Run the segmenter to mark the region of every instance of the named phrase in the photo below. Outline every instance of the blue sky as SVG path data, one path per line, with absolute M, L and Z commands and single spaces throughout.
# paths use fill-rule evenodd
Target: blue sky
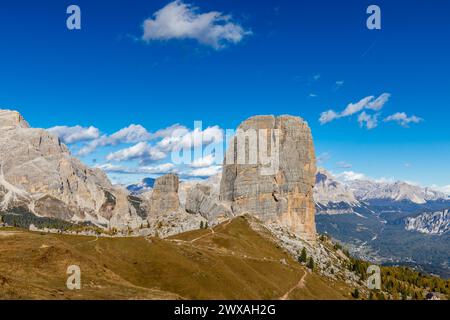
M 160 167 L 154 172 L 167 170 L 168 159 L 154 155 L 150 158 L 148 148 L 160 142 L 162 137 L 149 136 L 133 126 L 126 133 L 137 130 L 132 138 L 110 138 L 112 134 L 133 124 L 141 125 L 149 135 L 179 123 L 177 128 L 193 130 L 194 120 L 200 120 L 214 137 L 214 128 L 234 128 L 247 117 L 257 114 L 291 114 L 303 117 L 311 127 L 320 164 L 333 172 L 354 171 L 373 178 L 403 179 L 427 185 L 450 186 L 450 136 L 448 127 L 450 92 L 450 18 L 450 2 L 446 1 L 240 1 L 235 0 L 185 1 L 185 10 L 195 18 L 210 18 L 208 25 L 190 25 L 194 30 L 180 30 L 169 24 L 181 21 L 166 19 L 172 12 L 165 11 L 166 16 L 153 14 L 169 5 L 171 1 L 83 1 L 18 1 L 0 4 L 0 108 L 17 109 L 35 127 L 66 126 L 74 134 L 71 147 L 75 153 L 94 140 L 98 144 L 91 153 L 78 155 L 88 164 L 114 168 Z M 71 3 L 81 7 L 81 30 L 67 30 L 66 25 L 66 9 Z M 381 30 L 368 30 L 366 9 L 371 3 L 381 7 Z M 143 149 L 132 159 L 117 161 L 122 157 L 108 155 L 139 144 Z M 117 171 L 109 174 L 117 181 L 127 182 L 137 180 L 153 171 L 130 175 Z M 329 109 L 342 116 L 327 123 L 321 123 L 318 118 Z M 344 116 L 346 107 L 372 96 L 357 112 Z M 369 129 L 366 122 L 358 123 L 362 113 L 371 119 L 377 115 L 376 127 Z M 384 94 L 389 96 L 377 110 L 372 103 Z M 199 15 L 217 12 L 214 18 Z M 145 34 L 142 26 L 146 20 L 149 24 Z M 383 121 L 394 114 L 396 121 Z M 182 2 L 172 3 L 179 10 Z M 200 164 L 195 169 L 208 170 Z M 408 125 L 400 119 L 410 119 Z

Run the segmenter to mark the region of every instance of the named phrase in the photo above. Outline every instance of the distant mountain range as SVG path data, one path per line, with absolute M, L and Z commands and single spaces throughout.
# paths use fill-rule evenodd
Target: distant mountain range
M 352 253 L 363 259 L 386 264 L 406 264 L 439 274 L 444 277 L 450 277 L 449 255 L 450 249 L 450 221 L 448 211 L 450 207 L 450 200 L 449 196 L 441 192 L 399 181 L 395 182 L 380 182 L 365 180 L 340 180 L 324 169 L 319 169 L 316 178 L 316 185 L 314 189 L 314 197 L 317 211 L 316 222 L 319 233 L 327 233 L 337 240 L 347 245 Z
M 392 203 L 407 203 L 419 205 L 424 205 L 435 202 L 443 202 L 450 201 L 450 196 L 441 192 L 433 190 L 429 188 L 410 184 L 401 181 L 391 182 L 380 182 L 368 180 L 339 180 L 330 173 L 324 169 L 319 169 L 316 178 L 316 185 L 314 191 L 314 197 L 320 213 L 326 213 L 326 210 L 337 206 L 358 207 L 358 206 L 383 203 L 387 204 Z

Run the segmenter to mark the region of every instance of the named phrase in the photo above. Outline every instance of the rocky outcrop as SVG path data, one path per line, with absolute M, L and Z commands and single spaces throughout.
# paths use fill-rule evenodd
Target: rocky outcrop
M 147 219 L 148 227 L 146 235 L 162 237 L 167 237 L 176 234 L 192 230 L 199 229 L 201 225 L 206 225 L 206 219 L 201 216 L 198 212 L 188 213 L 184 208 L 184 206 L 180 206 L 180 197 L 179 193 L 180 187 L 179 177 L 175 174 L 168 174 L 156 179 L 152 191 L 141 194 L 139 198 L 143 201 L 143 206 L 147 212 L 149 212 Z
M 180 207 L 179 199 L 178 195 L 179 183 L 179 179 L 177 175 L 173 174 L 168 174 L 158 178 L 155 182 L 154 187 L 152 191 L 150 202 L 150 211 L 149 215 L 152 216 L 163 215 L 169 213 L 178 211 Z
M 220 194 L 221 200 L 231 202 L 233 213 L 238 214 L 249 213 L 266 222 L 275 222 L 291 231 L 306 240 L 314 240 L 316 232 L 315 225 L 315 208 L 313 198 L 313 188 L 315 181 L 316 167 L 314 150 L 311 133 L 307 123 L 300 118 L 291 116 L 255 116 L 245 121 L 239 126 L 237 135 L 230 144 L 222 175 Z M 271 153 L 278 150 L 276 171 L 269 173 L 261 156 L 266 150 Z M 250 130 L 256 130 L 256 140 L 245 143 L 246 162 L 242 163 L 241 149 L 243 138 Z M 257 152 L 257 161 L 252 164 L 248 153 L 252 149 Z M 268 141 L 269 146 L 265 145 L 264 140 Z
M 63 219 L 69 221 L 90 221 L 96 224 L 106 226 L 113 226 L 117 228 L 133 227 L 140 224 L 135 208 L 127 201 L 128 194 L 126 190 L 112 186 L 105 174 L 100 170 L 87 167 L 78 160 L 72 157 L 68 149 L 57 137 L 45 130 L 31 128 L 18 112 L 6 110 L 0 110 L 0 211 L 7 212 L 19 208 L 26 210 L 38 216 Z
M 220 222 L 232 217 L 233 215 L 230 207 L 225 204 L 220 202 L 219 199 L 218 194 L 213 193 L 212 186 L 203 184 L 196 184 L 194 187 L 190 188 L 187 195 L 185 207 L 187 212 L 192 213 L 197 213 L 206 219 L 212 224 L 220 223 Z

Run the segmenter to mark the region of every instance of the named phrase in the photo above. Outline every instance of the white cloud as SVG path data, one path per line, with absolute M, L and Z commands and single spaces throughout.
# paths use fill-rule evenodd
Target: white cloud
M 105 164 L 97 165 L 96 167 L 108 173 L 123 174 L 159 174 L 176 173 L 182 176 L 187 177 L 202 177 L 200 178 L 209 177 L 217 174 L 222 171 L 222 166 L 218 165 L 214 165 L 200 168 L 179 170 L 181 169 L 177 167 L 172 163 L 166 163 L 150 166 L 143 166 L 133 167 L 108 163 L 103 163 Z
M 108 154 L 106 158 L 109 161 L 125 161 L 139 159 L 141 163 L 146 162 L 150 160 L 152 161 L 161 160 L 165 158 L 167 154 L 145 142 L 140 142 L 135 145 L 112 153 Z
M 332 110 L 327 110 L 329 111 L 322 112 L 320 116 L 319 121 L 321 124 L 325 124 L 330 122 L 336 119 L 340 118 L 340 115 L 334 111 Z
M 330 122 L 337 119 L 350 116 L 360 112 L 365 109 L 377 111 L 381 110 L 386 103 L 390 99 L 390 94 L 386 93 L 382 93 L 377 99 L 373 96 L 368 96 L 362 99 L 356 103 L 352 103 L 348 104 L 346 108 L 341 112 L 337 112 L 331 109 L 321 113 L 319 121 L 322 125 Z M 361 122 L 366 122 L 367 127 L 371 126 L 376 125 L 375 116 L 371 116 L 370 115 L 371 119 L 369 119 L 367 113 L 362 117 Z
M 148 140 L 152 138 L 151 134 L 141 125 L 132 124 L 127 127 L 120 130 L 111 135 L 103 135 L 97 139 L 93 140 L 82 148 L 77 154 L 82 156 L 89 154 L 93 152 L 100 147 L 117 145 L 123 143 L 135 143 L 144 141 Z
M 361 127 L 362 127 L 366 126 L 367 130 L 368 128 L 369 130 L 374 128 L 377 127 L 378 123 L 378 116 L 377 114 L 371 115 L 367 114 L 364 110 L 358 117 L 358 121 Z
M 195 169 L 185 174 L 188 176 L 193 177 L 209 177 L 217 174 L 221 172 L 222 170 L 222 166 L 211 166 L 209 167 Z
M 392 115 L 391 115 L 384 119 L 384 123 L 385 122 L 393 121 L 404 127 L 409 127 L 407 126 L 411 123 L 419 123 L 423 121 L 423 119 L 418 117 L 414 115 L 413 116 L 409 116 L 404 112 L 398 112 Z
M 140 125 L 131 124 L 129 127 L 124 128 L 113 134 L 109 138 L 110 144 L 115 144 L 119 142 L 122 143 L 133 143 L 139 141 L 144 141 L 150 139 L 151 137 L 150 133 L 142 126 Z
M 362 180 L 369 180 L 369 178 L 365 175 L 363 173 L 359 173 L 352 171 L 345 171 L 339 174 L 336 174 L 336 177 L 345 181 Z
M 371 177 L 359 172 L 349 171 L 344 171 L 344 172 L 336 174 L 335 173 L 335 177 L 339 180 L 344 181 L 348 181 L 361 180 L 374 182 L 379 183 L 392 183 L 396 180 L 393 177 L 389 178 L 384 177 L 376 178 Z
M 430 188 L 433 190 L 439 191 L 444 193 L 448 195 L 450 195 L 450 185 L 439 186 L 434 184 Z
M 388 101 L 391 95 L 387 93 L 383 93 L 376 99 L 368 104 L 366 108 L 369 109 L 377 111 L 381 110 L 383 107 Z
M 223 131 L 219 126 L 208 127 L 203 130 L 200 127 L 190 131 L 185 127 L 177 124 L 150 134 L 142 126 L 140 129 L 133 125 L 135 129 L 139 129 L 137 133 L 132 130 L 122 130 L 110 136 L 103 136 L 96 140 L 92 141 L 81 149 L 80 154 L 86 154 L 93 151 L 100 146 L 124 144 L 136 141 L 136 144 L 108 154 L 105 158 L 109 161 L 122 161 L 139 160 L 139 163 L 143 164 L 164 159 L 173 151 L 188 150 L 210 144 L 219 143 L 223 141 Z M 198 159 L 192 166 L 205 167 L 212 165 L 212 155 L 203 159 Z M 158 140 L 153 143 L 150 142 L 153 140 Z
M 150 135 L 150 139 L 155 139 L 162 138 L 173 135 L 176 132 L 184 133 L 188 132 L 188 129 L 186 127 L 179 124 L 175 124 L 166 128 L 158 130 Z
M 97 166 L 96 167 L 106 172 L 111 173 L 134 174 L 159 174 L 172 173 L 176 173 L 177 171 L 174 164 L 170 163 L 166 163 L 153 166 L 128 167 L 127 166 L 117 165 L 109 163 L 105 163 Z
M 166 152 L 177 150 L 193 148 L 199 147 L 203 145 L 214 143 L 219 143 L 223 141 L 223 130 L 217 126 L 209 127 L 203 130 L 196 128 L 192 131 L 184 130 L 176 130 L 170 135 L 164 138 L 158 142 L 157 147 Z
M 215 11 L 204 13 L 199 13 L 197 8 L 178 0 L 172 2 L 153 14 L 153 18 L 146 19 L 143 24 L 143 33 L 142 38 L 144 41 L 177 39 L 192 39 L 196 40 L 200 43 L 219 49 L 224 47 L 226 43 L 237 43 L 241 41 L 244 36 L 251 34 L 251 32 L 243 29 L 240 25 L 231 21 L 231 16 Z
M 100 133 L 98 129 L 92 126 L 88 127 L 83 127 L 78 125 L 70 127 L 66 126 L 55 126 L 46 130 L 54 134 L 59 137 L 62 142 L 68 144 L 72 144 L 78 142 L 91 140 L 95 139 L 99 137 Z
M 213 154 L 209 154 L 201 158 L 195 159 L 190 166 L 190 167 L 194 168 L 198 168 L 209 167 L 213 165 L 215 161 L 215 158 Z
M 368 179 L 377 183 L 394 183 L 396 181 L 394 177 L 383 177 L 379 178 L 370 178 Z M 412 184 L 416 184 L 413 182 L 404 181 L 407 183 Z
M 370 102 L 374 99 L 374 96 L 369 96 L 360 100 L 359 102 L 355 103 L 351 103 L 338 115 L 341 117 L 346 117 L 354 114 L 362 110 L 368 106 Z

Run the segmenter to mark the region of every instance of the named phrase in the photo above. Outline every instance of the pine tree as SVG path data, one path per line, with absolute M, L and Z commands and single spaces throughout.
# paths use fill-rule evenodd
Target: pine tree
M 205 222 L 205 229 L 208 229 L 209 225 L 208 227 L 208 222 Z
M 204 228 L 204 224 L 202 220 L 200 223 L 200 229 L 203 229 Z
M 305 250 L 304 246 L 298 259 L 298 261 L 301 263 L 306 263 L 307 261 L 307 257 L 306 248 Z
M 359 290 L 357 289 L 356 288 L 352 294 L 353 298 L 358 299 L 359 299 Z
M 307 267 L 312 270 L 314 269 L 314 261 L 312 257 L 310 257 L 308 262 Z

